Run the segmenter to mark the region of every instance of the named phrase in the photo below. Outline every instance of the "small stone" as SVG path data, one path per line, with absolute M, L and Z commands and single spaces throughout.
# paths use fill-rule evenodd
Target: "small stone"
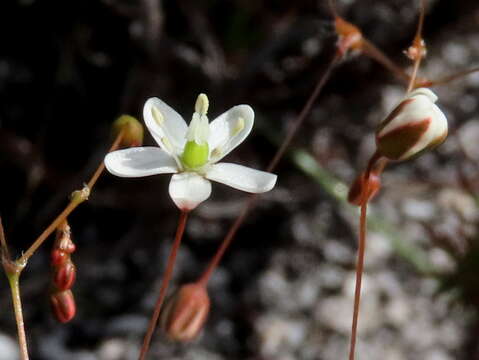
M 405 215 L 416 220 L 431 220 L 436 212 L 434 204 L 430 202 L 414 199 L 408 199 L 403 202 L 402 206 L 402 210 Z
M 8 336 L 0 333 L 0 360 L 18 360 L 19 358 L 18 346 L 15 340 Z

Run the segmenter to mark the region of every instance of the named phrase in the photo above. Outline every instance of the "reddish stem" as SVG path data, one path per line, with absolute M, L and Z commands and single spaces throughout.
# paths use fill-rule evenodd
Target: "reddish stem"
M 357 330 L 359 315 L 361 292 L 362 278 L 364 266 L 364 260 L 366 243 L 367 219 L 367 208 L 369 196 L 369 181 L 371 172 L 374 171 L 376 175 L 380 175 L 387 163 L 387 160 L 383 158 L 376 152 L 371 158 L 368 164 L 365 174 L 361 205 L 360 216 L 360 225 L 358 251 L 356 270 L 356 278 L 354 300 L 353 315 L 351 336 L 349 360 L 354 360 L 355 356 L 355 350 L 357 335 Z
M 302 110 L 291 126 L 283 142 L 275 154 L 265 171 L 272 172 L 284 154 L 287 148 L 290 144 L 294 136 L 307 116 L 310 112 L 313 105 L 330 76 L 335 65 L 339 62 L 343 55 L 336 53 L 329 64 L 306 103 Z M 213 258 L 201 276 L 198 282 L 205 287 L 213 271 L 218 265 L 227 249 L 234 238 L 237 231 L 247 216 L 249 212 L 254 206 L 258 194 L 251 194 L 241 212 L 232 225 Z
M 149 324 L 147 332 L 145 335 L 142 347 L 139 356 L 139 360 L 144 360 L 148 352 L 152 337 L 157 324 L 163 303 L 165 299 L 169 283 L 173 273 L 176 257 L 184 232 L 188 214 L 188 211 L 182 211 L 180 216 L 174 241 L 169 254 L 165 272 L 163 276 L 159 294 L 152 317 Z

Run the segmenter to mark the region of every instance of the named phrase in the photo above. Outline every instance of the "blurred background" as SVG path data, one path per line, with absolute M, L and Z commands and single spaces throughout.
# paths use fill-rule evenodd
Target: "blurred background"
M 66 204 L 69 194 L 89 178 L 111 144 L 110 123 L 123 112 L 140 118 L 144 101 L 151 96 L 159 96 L 189 121 L 197 94 L 208 93 L 211 119 L 238 103 L 249 103 L 256 111 L 254 132 L 227 160 L 260 169 L 266 166 L 333 55 L 336 40 L 327 1 L 231 1 L 91 0 L 75 1 L 3 0 L 0 5 L 0 211 L 12 251 L 19 256 Z M 158 333 L 151 349 L 150 359 L 238 359 L 271 360 L 346 359 L 352 312 L 358 212 L 344 201 L 348 185 L 374 152 L 374 128 L 403 96 L 405 88 L 393 75 L 367 57 L 352 56 L 338 66 L 277 171 L 280 179 L 274 191 L 264 195 L 242 228 L 210 283 L 211 313 L 201 338 L 188 345 L 171 344 Z M 358 359 L 420 360 L 479 359 L 479 279 L 478 207 L 479 141 L 479 73 L 434 89 L 450 124 L 450 136 L 440 148 L 413 161 L 389 166 L 383 178 L 383 189 L 370 208 L 370 224 L 359 331 Z M 78 307 L 77 317 L 65 326 L 54 321 L 48 305 L 50 240 L 30 261 L 21 278 L 26 326 L 32 360 L 134 360 L 155 302 L 165 261 L 176 227 L 178 212 L 167 193 L 169 176 L 124 180 L 104 173 L 88 202 L 80 206 L 69 219 L 77 249 L 72 258 L 78 269 L 74 292 Z M 424 33 L 429 52 L 419 74 L 433 80 L 479 64 L 479 2 L 439 0 L 429 2 Z M 213 196 L 190 216 L 172 286 L 197 279 L 248 196 L 219 184 L 213 184 Z M 403 68 L 410 66 L 402 51 L 408 47 L 417 27 L 418 0 L 347 0 L 337 2 L 338 11 Z M 0 284 L 0 360 L 16 360 L 16 333 L 6 278 Z M 148 134 L 144 144 L 154 144 Z

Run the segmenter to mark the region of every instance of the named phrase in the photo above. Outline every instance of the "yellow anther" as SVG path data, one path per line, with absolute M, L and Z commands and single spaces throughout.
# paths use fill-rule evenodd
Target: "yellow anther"
M 231 137 L 235 136 L 236 135 L 244 129 L 245 125 L 245 121 L 243 117 L 239 117 L 234 127 L 231 132 Z
M 206 115 L 209 107 L 209 102 L 208 98 L 205 94 L 201 93 L 202 94 L 199 94 L 195 104 L 195 112 L 199 113 L 201 115 Z
M 171 152 L 173 151 L 173 147 L 171 143 L 167 137 L 162 137 L 161 140 L 165 147 Z
M 215 148 L 211 153 L 211 157 L 213 158 L 217 158 L 221 156 L 222 154 L 222 150 L 219 146 L 218 148 Z
M 154 119 L 158 125 L 162 126 L 164 122 L 164 117 L 160 110 L 157 107 L 153 106 L 152 105 L 151 112 L 152 110 L 152 115 Z

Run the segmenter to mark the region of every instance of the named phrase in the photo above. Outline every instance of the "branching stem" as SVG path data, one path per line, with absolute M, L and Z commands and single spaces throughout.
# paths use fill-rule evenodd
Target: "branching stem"
M 26 264 L 29 259 L 50 235 L 55 231 L 57 227 L 63 223 L 66 219 L 76 208 L 79 205 L 87 199 L 91 193 L 92 189 L 105 167 L 103 160 L 91 178 L 82 190 L 75 191 L 72 195 L 69 203 L 66 207 L 40 235 L 18 260 L 18 262 Z M 117 136 L 114 142 L 108 152 L 116 150 L 119 146 L 123 137 L 123 130 Z
M 66 207 L 41 234 L 33 243 L 24 254 L 15 261 L 11 259 L 6 240 L 2 223 L 0 218 L 0 233 L 1 261 L 10 286 L 13 306 L 17 327 L 19 347 L 21 360 L 28 360 L 29 358 L 23 315 L 19 280 L 22 272 L 30 258 L 49 236 L 53 232 L 60 226 L 77 206 L 87 199 L 94 185 L 104 169 L 104 163 L 102 162 L 97 169 L 92 177 L 84 188 L 73 193 L 69 203 Z M 119 146 L 123 137 L 123 131 L 120 131 L 108 152 L 116 150 Z

